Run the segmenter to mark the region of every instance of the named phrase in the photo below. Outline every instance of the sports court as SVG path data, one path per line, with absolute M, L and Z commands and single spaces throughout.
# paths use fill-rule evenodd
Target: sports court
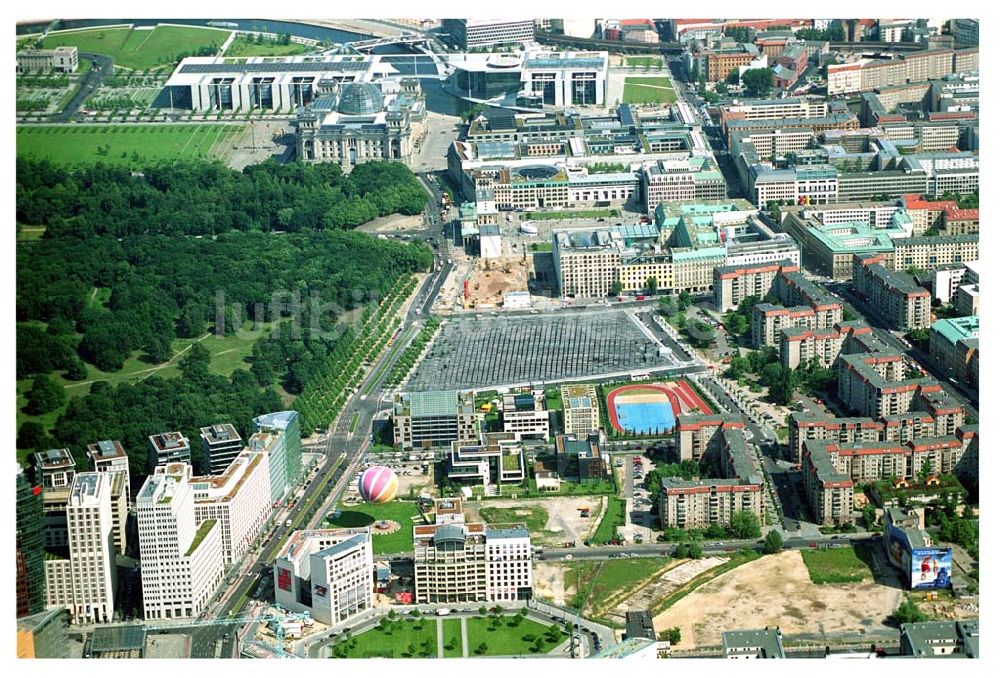
M 630 384 L 615 389 L 608 394 L 607 406 L 612 426 L 620 433 L 636 435 L 641 434 L 665 434 L 674 428 L 677 415 L 691 413 L 708 413 L 712 411 L 693 390 L 687 381 L 672 381 L 668 382 L 645 384 Z

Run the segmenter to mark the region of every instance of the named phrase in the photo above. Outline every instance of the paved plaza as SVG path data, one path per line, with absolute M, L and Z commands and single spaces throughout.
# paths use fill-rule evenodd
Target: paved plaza
M 676 364 L 669 355 L 661 355 L 661 346 L 642 333 L 625 311 L 598 311 L 592 312 L 452 319 L 444 324 L 422 363 L 413 372 L 406 386 L 408 391 L 478 388 L 561 380 L 651 369 Z

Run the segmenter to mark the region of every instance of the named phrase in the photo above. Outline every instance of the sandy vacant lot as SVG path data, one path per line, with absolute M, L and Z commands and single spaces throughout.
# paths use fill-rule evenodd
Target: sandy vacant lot
M 536 546 L 562 546 L 567 541 L 572 541 L 580 545 L 591 533 L 595 527 L 605 499 L 600 497 L 575 496 L 577 497 L 554 497 L 538 500 L 502 500 L 483 503 L 482 506 L 489 507 L 514 509 L 531 506 L 539 507 L 546 511 L 548 518 L 541 533 L 533 533 L 532 537 Z M 581 518 L 578 508 L 583 506 L 591 507 L 590 518 Z M 478 519 L 478 510 L 475 515 Z
M 533 568 L 534 584 L 536 597 L 554 602 L 557 605 L 563 606 L 567 605 L 564 578 L 567 566 L 556 562 L 535 561 Z
M 660 575 L 655 581 L 632 594 L 624 601 L 615 606 L 615 610 L 623 619 L 625 611 L 632 610 L 648 609 L 703 572 L 725 563 L 728 559 L 714 556 L 695 560 L 677 561 L 678 564 Z
M 422 214 L 418 215 L 391 214 L 384 217 L 377 218 L 358 227 L 357 230 L 370 233 L 386 233 L 396 231 L 418 230 L 425 227 Z
M 799 551 L 787 551 L 764 557 L 730 571 L 704 585 L 655 618 L 654 624 L 657 631 L 680 626 L 682 640 L 676 649 L 687 649 L 699 646 L 718 646 L 724 630 L 749 629 L 778 625 L 785 634 L 824 632 L 856 632 L 861 629 L 884 629 L 882 622 L 898 607 L 902 594 L 901 590 L 872 582 L 842 585 L 817 585 L 812 583 Z

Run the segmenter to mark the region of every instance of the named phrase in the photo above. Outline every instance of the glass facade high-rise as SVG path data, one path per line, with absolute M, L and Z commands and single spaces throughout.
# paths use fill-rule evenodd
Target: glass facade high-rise
M 284 488 L 282 492 L 282 496 L 300 480 L 302 470 L 301 433 L 299 413 L 295 411 L 284 411 L 261 415 L 253 419 L 254 432 L 281 432 L 280 440 L 276 442 L 279 448 L 269 455 L 273 480 L 276 474 L 275 465 L 283 459 L 284 465 Z M 276 489 L 272 481 L 272 490 Z
M 20 465 L 18 465 L 16 499 L 16 609 L 17 617 L 39 613 L 45 609 L 45 587 L 43 536 L 43 501 L 41 488 L 30 483 Z

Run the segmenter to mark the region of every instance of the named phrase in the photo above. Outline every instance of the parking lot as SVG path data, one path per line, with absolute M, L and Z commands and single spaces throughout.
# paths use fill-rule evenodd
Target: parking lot
M 458 389 L 523 384 L 622 373 L 671 365 L 671 358 L 660 355 L 661 346 L 643 334 L 626 312 L 617 309 L 571 313 L 457 318 L 444 324 L 422 363 L 414 370 L 405 388 L 411 391 Z

